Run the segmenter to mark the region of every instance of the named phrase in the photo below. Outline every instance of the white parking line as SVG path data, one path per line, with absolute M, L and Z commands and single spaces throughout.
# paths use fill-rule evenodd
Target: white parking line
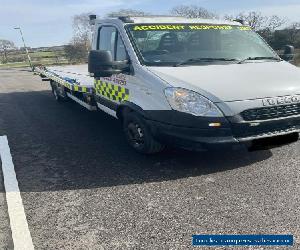
M 0 136 L 0 155 L 2 163 L 2 168 L 4 180 L 4 184 L 6 193 L 6 198 L 11 229 L 14 246 L 14 250 L 30 250 L 35 249 L 33 245 L 32 240 L 28 226 L 20 192 L 13 163 L 7 138 L 6 136 Z

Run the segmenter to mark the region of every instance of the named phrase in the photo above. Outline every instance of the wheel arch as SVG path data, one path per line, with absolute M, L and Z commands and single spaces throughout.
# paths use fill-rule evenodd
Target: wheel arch
M 144 110 L 139 106 L 131 102 L 126 101 L 124 102 L 123 102 L 119 105 L 118 106 L 116 111 L 116 115 L 119 120 L 123 121 L 123 119 L 124 115 L 128 112 L 135 112 L 144 117 L 146 117 L 146 114 Z

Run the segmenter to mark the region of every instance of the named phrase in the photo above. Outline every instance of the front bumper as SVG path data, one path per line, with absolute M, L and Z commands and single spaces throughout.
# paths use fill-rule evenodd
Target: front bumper
M 275 120 L 271 120 L 257 123 L 247 123 L 241 121 L 235 117 L 230 117 L 225 119 L 217 118 L 202 118 L 191 116 L 189 122 L 187 122 L 187 117 L 184 118 L 178 117 L 175 124 L 167 123 L 164 121 L 146 120 L 155 138 L 162 143 L 176 147 L 192 150 L 202 151 L 214 149 L 235 148 L 245 147 L 249 148 L 253 148 L 259 144 L 259 148 L 271 148 L 294 142 L 298 139 L 300 130 L 300 117 L 295 117 Z M 209 127 L 208 125 L 212 120 L 221 121 L 222 126 L 218 128 Z M 183 126 L 179 123 L 184 123 L 184 126 Z
M 181 127 L 168 124 L 164 124 L 156 121 L 147 121 L 148 124 L 151 129 L 152 133 L 156 139 L 162 143 L 176 147 L 192 150 L 202 151 L 209 150 L 215 148 L 221 148 L 239 146 L 239 141 L 233 137 L 231 129 L 227 128 L 211 129 L 213 128 L 205 129 L 201 128 L 197 128 Z

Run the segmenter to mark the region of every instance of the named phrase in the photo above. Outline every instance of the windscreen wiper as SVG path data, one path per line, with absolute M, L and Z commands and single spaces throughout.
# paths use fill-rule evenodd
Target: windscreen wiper
M 200 62 L 204 62 L 221 61 L 238 61 L 238 59 L 222 58 L 192 58 L 187 60 L 186 60 L 182 62 L 175 64 L 174 67 L 178 67 L 179 66 L 188 64 L 193 63 Z
M 241 64 L 245 62 L 245 61 L 252 60 L 270 60 L 277 61 L 281 61 L 283 60 L 277 57 L 249 57 L 244 59 L 243 59 L 238 62 L 238 64 Z

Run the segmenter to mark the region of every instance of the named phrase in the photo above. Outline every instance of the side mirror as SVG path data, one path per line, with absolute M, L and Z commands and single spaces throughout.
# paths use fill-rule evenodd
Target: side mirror
M 88 63 L 88 70 L 91 75 L 95 77 L 109 77 L 115 74 L 117 74 L 121 73 L 127 69 L 128 69 L 128 61 L 122 62 L 124 61 L 113 61 L 112 56 L 110 51 L 98 50 L 93 50 L 89 52 Z
M 282 59 L 284 59 L 286 61 L 292 61 L 294 58 L 295 54 L 295 50 L 293 46 L 289 45 L 285 45 L 284 48 L 284 53 L 285 54 L 281 55 Z

